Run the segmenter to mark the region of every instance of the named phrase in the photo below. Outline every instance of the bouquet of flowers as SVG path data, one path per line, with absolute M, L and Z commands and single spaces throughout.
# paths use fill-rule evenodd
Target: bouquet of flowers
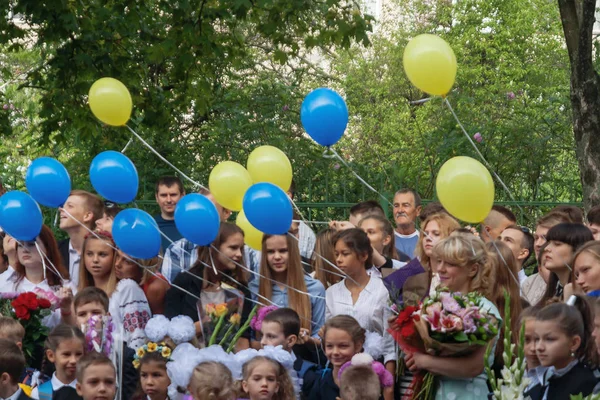
M 94 351 L 105 354 L 109 359 L 112 355 L 114 341 L 113 334 L 115 330 L 114 324 L 112 320 L 112 316 L 91 316 L 86 325 L 82 326 L 82 330 L 85 334 L 86 344 L 86 351 L 89 352 Z
M 32 357 L 35 346 L 43 342 L 47 336 L 48 332 L 48 328 L 42 324 L 43 317 L 50 315 L 53 305 L 49 299 L 50 295 L 43 291 L 38 292 L 40 293 L 28 292 L 19 294 L 15 293 L 0 293 L 0 310 L 3 316 L 9 316 L 18 320 L 24 328 L 26 333 L 22 345 L 23 351 L 28 358 Z M 58 305 L 55 302 L 54 306 Z
M 483 297 L 475 292 L 464 295 L 440 290 L 432 296 L 424 300 L 420 306 L 408 306 L 401 310 L 395 320 L 391 321 L 389 331 L 404 353 L 426 353 L 437 356 L 449 357 L 466 355 L 474 351 L 480 346 L 484 346 L 498 334 L 498 320 L 483 307 Z M 433 374 L 427 372 L 415 374 L 409 390 L 404 399 L 431 399 L 435 394 L 435 378 Z

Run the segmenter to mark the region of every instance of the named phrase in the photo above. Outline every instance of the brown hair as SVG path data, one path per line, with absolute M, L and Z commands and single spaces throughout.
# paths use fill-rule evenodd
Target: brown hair
M 357 228 L 353 228 L 340 231 L 334 236 L 333 241 L 334 248 L 338 241 L 342 241 L 348 248 L 358 256 L 367 255 L 364 265 L 366 270 L 373 266 L 372 258 L 373 250 L 367 235 L 363 230 Z
M 48 226 L 44 224 L 38 237 L 45 247 L 45 254 L 64 280 L 68 280 L 70 277 L 68 269 L 64 267 L 63 262 L 56 240 L 52 231 Z M 62 285 L 61 278 L 55 273 L 53 268 L 49 267 L 46 271 L 46 278 L 49 286 L 55 286 Z M 16 284 L 20 283 L 26 275 L 25 267 L 19 262 L 17 256 L 17 261 L 14 268 L 17 277 Z M 18 248 L 18 241 L 15 246 Z M 45 256 L 41 255 L 42 259 Z
M 272 365 L 275 371 L 277 378 L 277 382 L 279 385 L 279 389 L 272 398 L 272 400 L 296 400 L 293 383 L 286 369 L 276 360 L 262 356 L 256 356 L 244 364 L 242 369 L 243 379 L 246 382 L 250 377 L 254 368 L 260 363 L 268 363 Z
M 399 259 L 399 257 L 395 245 L 395 238 L 394 229 L 392 225 L 388 219 L 381 215 L 372 214 L 365 216 L 358 224 L 358 228 L 362 227 L 363 222 L 367 220 L 374 220 L 380 223 L 380 227 L 381 231 L 385 234 L 390 237 L 390 242 L 384 246 L 383 251 L 383 256 L 391 259 Z
M 470 292 L 478 292 L 490 300 L 493 293 L 491 260 L 484 243 L 480 238 L 472 234 L 454 233 L 448 237 L 439 241 L 433 248 L 433 253 L 447 263 L 462 267 L 466 267 L 472 265 L 478 265 L 477 274 L 470 280 L 469 289 Z
M 590 224 L 600 225 L 600 205 L 591 208 L 587 214 L 587 222 Z
M 159 179 L 155 186 L 155 193 L 158 194 L 159 188 L 159 186 L 163 185 L 169 188 L 175 185 L 177 186 L 180 194 L 186 193 L 185 192 L 181 179 L 175 176 L 164 176 L 160 178 Z
M 341 376 L 340 383 L 340 397 L 344 400 L 378 400 L 381 395 L 381 385 L 379 378 L 370 365 L 352 365 L 344 370 Z
M 26 367 L 26 361 L 23 353 L 16 343 L 8 339 L 0 339 L 0 375 L 7 373 L 10 377 L 13 384 L 19 383 L 24 371 Z
M 92 303 L 99 303 L 103 308 L 105 312 L 109 312 L 109 299 L 106 293 L 102 289 L 92 286 L 84 288 L 75 295 L 73 302 L 73 307 L 76 314 L 78 308 L 84 305 Z
M 300 318 L 297 312 L 290 308 L 279 308 L 268 313 L 264 318 L 263 322 L 275 322 L 280 325 L 285 337 L 292 335 L 299 336 L 301 323 Z
M 337 329 L 342 330 L 348 333 L 352 339 L 354 343 L 359 343 L 361 348 L 364 343 L 366 339 L 366 331 L 360 325 L 356 319 L 348 315 L 341 314 L 333 317 L 327 320 L 323 326 L 323 342 L 326 343 L 326 336 L 327 330 L 332 329 Z
M 112 367 L 115 372 L 115 380 L 116 378 L 116 371 L 115 367 L 113 363 L 107 356 L 102 353 L 96 352 L 90 352 L 79 359 L 77 363 L 76 378 L 78 382 L 83 382 L 84 377 L 86 369 L 92 366 L 103 365 L 108 365 Z
M 301 319 L 301 326 L 306 329 L 311 330 L 312 312 L 311 302 L 309 297 L 306 293 L 307 289 L 297 241 L 289 235 L 272 235 L 264 234 L 262 241 L 262 246 L 260 266 L 260 274 L 267 279 L 260 278 L 259 283 L 259 297 L 263 298 L 272 299 L 274 284 L 271 269 L 267 260 L 268 254 L 266 246 L 267 239 L 278 236 L 284 237 L 286 241 L 288 253 L 288 257 L 286 275 L 286 282 L 281 282 L 299 291 L 288 289 L 288 307 L 297 311 Z
M 25 336 L 25 330 L 23 326 L 16 320 L 10 317 L 0 316 L 0 337 L 4 339 L 8 339 L 14 342 L 22 342 Z
M 76 196 L 84 198 L 84 205 L 87 211 L 92 213 L 93 217 L 88 227 L 92 230 L 96 229 L 95 221 L 102 218 L 104 209 L 104 204 L 102 200 L 99 196 L 83 190 L 76 189 L 71 191 L 70 196 Z
M 196 366 L 192 374 L 189 385 L 189 391 L 195 400 L 235 400 L 237 396 L 234 387 L 234 381 L 231 372 L 226 366 L 221 363 L 213 361 L 207 361 Z
M 54 328 L 49 334 L 45 342 L 45 348 L 54 351 L 56 351 L 62 341 L 70 339 L 79 339 L 82 343 L 82 347 L 84 347 L 85 341 L 84 335 L 81 330 L 77 327 L 61 323 Z
M 441 236 L 444 238 L 448 237 L 452 232 L 460 228 L 460 224 L 451 216 L 445 212 L 437 212 L 439 213 L 430 214 L 421 225 L 423 231 L 431 221 L 435 221 L 439 226 Z M 419 259 L 422 265 L 431 270 L 430 259 L 425 253 L 423 249 L 423 242 L 425 238 L 426 234 L 420 234 L 415 250 L 415 254 Z
M 328 260 L 331 264 L 335 265 L 334 247 L 333 238 L 337 232 L 331 228 L 327 228 L 318 233 L 316 237 L 313 259 L 313 268 L 315 272 L 315 278 L 317 279 L 327 288 L 332 285 L 341 281 L 342 279 L 341 273 L 324 260 Z
M 542 216 L 542 217 L 537 220 L 536 224 L 536 228 L 540 226 L 544 227 L 549 229 L 556 225 L 560 223 L 567 223 L 572 221 L 569 216 L 563 212 L 557 211 L 552 211 Z
M 109 298 L 116 289 L 117 283 L 117 279 L 114 265 L 116 260 L 116 253 L 114 249 L 116 246 L 110 233 L 104 231 L 96 230 L 95 229 L 94 234 L 88 234 L 84 240 L 81 253 L 81 259 L 79 271 L 79 281 L 78 290 L 81 291 L 87 287 L 94 286 L 95 284 L 92 276 L 85 265 L 85 254 L 89 241 L 94 240 L 99 240 L 105 243 L 113 254 L 112 259 L 112 265 L 106 289 L 106 293 Z
M 359 214 L 363 216 L 363 218 L 369 215 L 376 215 L 385 216 L 385 213 L 382 207 L 377 201 L 373 200 L 369 200 L 360 202 L 352 206 L 349 211 L 351 215 L 357 215 Z
M 118 213 L 123 210 L 116 204 L 111 202 L 104 201 L 103 212 L 103 214 L 110 218 L 114 220 L 114 219 Z
M 572 223 L 583 224 L 584 222 L 584 218 L 582 210 L 578 207 L 570 205 L 559 205 L 555 207 L 549 212 L 561 212 L 567 215 Z

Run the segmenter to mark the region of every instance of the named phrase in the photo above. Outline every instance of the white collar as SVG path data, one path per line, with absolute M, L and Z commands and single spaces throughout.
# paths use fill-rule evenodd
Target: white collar
M 518 277 L 520 286 L 521 284 L 522 286 L 524 282 L 527 278 L 527 276 L 524 270 L 522 269 L 518 271 Z
M 51 380 L 51 381 L 53 392 L 57 391 L 60 389 L 65 386 L 69 386 L 75 389 L 76 389 L 77 380 L 76 379 L 69 383 L 70 384 L 65 384 L 58 379 L 56 375 L 56 373 L 53 373 Z
M 9 397 L 3 400 L 17 400 L 19 397 L 22 391 L 22 390 L 19 386 L 17 390 L 15 393 L 14 393 Z
M 72 242 L 73 241 L 69 240 L 69 253 L 71 254 L 75 254 L 79 255 L 79 253 L 74 248 L 72 244 Z

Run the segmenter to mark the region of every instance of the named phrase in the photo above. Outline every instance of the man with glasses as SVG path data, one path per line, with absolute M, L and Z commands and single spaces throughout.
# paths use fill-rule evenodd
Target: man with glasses
M 527 277 L 523 269 L 524 264 L 530 256 L 533 251 L 533 236 L 527 227 L 515 225 L 511 225 L 500 234 L 499 239 L 507 245 L 511 250 L 517 262 L 519 271 L 518 274 L 519 282 L 521 286 Z

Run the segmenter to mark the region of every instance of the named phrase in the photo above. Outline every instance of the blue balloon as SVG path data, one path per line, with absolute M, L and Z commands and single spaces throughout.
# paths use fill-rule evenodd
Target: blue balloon
M 32 241 L 40 234 L 43 222 L 41 210 L 37 202 L 29 195 L 20 191 L 10 191 L 0 197 L 0 227 L 11 236 L 20 241 Z
M 47 157 L 40 157 L 33 161 L 27 170 L 25 183 L 28 190 L 32 197 L 39 203 L 45 206 L 56 208 L 62 206 L 66 201 L 71 191 L 71 182 L 70 177 L 66 169 L 60 162 L 53 158 Z
M 300 114 L 302 123 L 305 130 L 315 141 L 321 145 L 329 147 L 337 143 L 342 136 L 346 128 L 348 121 L 348 111 L 347 106 L 344 100 L 339 94 L 332 90 L 327 88 L 318 88 L 307 95 L 303 101 Z
M 194 193 L 186 195 L 177 203 L 174 215 L 176 227 L 185 238 L 197 245 L 202 246 L 206 246 L 212 243 L 216 239 L 220 226 L 220 217 L 216 207 L 208 198 L 200 194 Z
M 118 213 L 114 219 L 112 230 L 112 234 L 115 242 L 118 248 L 128 255 L 134 258 L 147 259 L 153 258 L 159 254 L 161 243 L 161 236 L 154 218 L 144 211 L 134 208 L 129 208 Z
M 283 190 L 274 184 L 262 182 L 252 185 L 246 192 L 243 199 L 243 210 L 249 222 L 257 229 L 267 234 L 278 235 L 286 234 L 291 227 L 293 214 L 291 201 Z
M 90 166 L 90 179 L 93 186 L 98 193 L 106 199 L 116 203 L 130 203 L 136 198 L 138 190 L 139 181 L 137 171 L 132 161 L 127 157 L 121 153 L 114 151 L 104 151 L 96 156 L 93 160 Z

